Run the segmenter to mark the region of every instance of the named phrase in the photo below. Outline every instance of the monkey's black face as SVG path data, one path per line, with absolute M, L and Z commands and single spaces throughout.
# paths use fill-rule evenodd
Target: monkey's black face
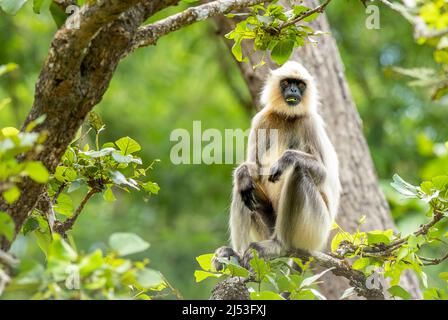
M 280 83 L 281 92 L 284 99 L 286 103 L 290 106 L 297 106 L 301 101 L 303 96 L 306 89 L 306 84 L 304 81 L 296 79 L 283 79 Z

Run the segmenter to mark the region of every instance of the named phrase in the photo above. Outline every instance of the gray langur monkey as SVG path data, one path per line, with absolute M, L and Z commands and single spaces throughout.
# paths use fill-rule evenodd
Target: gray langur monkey
M 326 133 L 323 120 L 317 111 L 318 101 L 316 84 L 307 70 L 299 63 L 290 61 L 269 74 L 261 95 L 263 109 L 253 117 L 249 136 L 247 160 L 234 171 L 234 182 L 230 216 L 231 247 L 221 247 L 215 253 L 214 265 L 219 271 L 223 266 L 216 258 L 229 258 L 233 255 L 246 266 L 251 256 L 251 248 L 256 250 L 260 257 L 268 258 L 281 256 L 291 249 L 318 250 L 325 245 L 339 205 L 340 187 L 337 155 Z

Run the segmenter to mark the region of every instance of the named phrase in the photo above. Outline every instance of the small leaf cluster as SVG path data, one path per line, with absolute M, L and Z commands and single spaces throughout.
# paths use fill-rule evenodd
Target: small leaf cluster
M 125 256 L 143 251 L 150 247 L 148 243 L 133 233 L 118 233 L 110 235 L 108 252 L 106 255 L 99 249 L 87 254 L 78 253 L 74 245 L 69 243 L 56 233 L 44 252 L 46 256 L 45 266 L 35 261 L 23 261 L 15 273 L 12 281 L 8 286 L 5 292 L 6 296 L 11 293 L 21 292 L 31 299 L 149 299 L 166 295 L 176 294 L 160 272 L 148 267 L 148 260 L 134 262 Z
M 229 259 L 217 258 L 224 266 L 223 270 L 216 271 L 212 264 L 212 260 L 215 254 L 204 254 L 195 258 L 202 270 L 196 270 L 194 274 L 197 283 L 209 278 L 234 277 L 240 277 L 244 278 L 249 290 L 251 300 L 284 300 L 286 295 L 290 300 L 322 300 L 326 298 L 317 290 L 316 286 L 320 278 L 331 269 L 328 269 L 318 274 L 312 275 L 310 266 L 311 260 L 304 262 L 298 258 L 288 258 L 264 259 L 259 257 L 256 251 L 252 249 L 252 258 L 249 262 L 249 267 L 248 269 L 240 265 L 236 258 L 232 257 Z M 296 267 L 292 268 L 293 263 Z
M 249 13 L 240 15 L 248 15 L 243 21 L 237 23 L 234 30 L 228 33 L 226 37 L 233 40 L 232 52 L 235 58 L 239 61 L 248 61 L 247 57 L 243 57 L 242 46 L 242 41 L 253 40 L 253 50 L 258 51 L 269 52 L 272 60 L 280 65 L 286 62 L 292 54 L 294 48 L 302 46 L 307 42 L 313 41 L 312 36 L 320 35 L 320 33 L 313 30 L 309 25 L 291 23 L 296 19 L 311 9 L 302 5 L 294 5 L 291 10 L 287 10 L 275 0 L 267 4 L 261 4 L 253 6 L 249 8 Z M 314 13 L 304 18 L 300 21 L 307 23 L 315 19 L 320 14 Z M 265 63 L 264 55 L 256 66 L 260 66 Z M 234 17 L 236 14 L 229 14 L 228 17 Z
M 73 212 L 72 201 L 69 194 L 82 187 L 86 187 L 96 193 L 101 193 L 106 201 L 114 202 L 116 198 L 113 189 L 129 192 L 133 190 L 141 190 L 148 196 L 158 193 L 160 188 L 157 183 L 147 180 L 147 174 L 157 160 L 146 167 L 142 167 L 142 160 L 135 154 L 141 150 L 140 143 L 129 137 L 123 137 L 113 142 L 106 142 L 100 146 L 100 134 L 104 131 L 105 126 L 100 118 L 96 113 L 92 112 L 89 117 L 90 129 L 82 136 L 68 147 L 65 153 L 50 180 L 49 191 L 50 196 L 59 193 L 55 208 L 56 212 L 69 217 Z M 88 143 L 80 144 L 92 129 L 95 134 L 94 139 L 96 145 L 92 148 Z M 59 192 L 66 189 L 66 193 Z
M 36 126 L 44 121 L 44 117 L 31 122 L 23 132 L 21 132 L 15 128 L 11 127 L 7 127 L 0 130 L 0 189 L 1 195 L 6 202 L 10 204 L 14 203 L 20 196 L 19 184 L 27 177 L 39 183 L 46 183 L 49 177 L 49 173 L 43 164 L 37 161 L 33 161 L 31 158 L 42 150 L 41 144 L 45 141 L 46 137 L 45 132 L 38 133 L 30 131 Z M 16 158 L 26 153 L 26 157 L 20 161 Z

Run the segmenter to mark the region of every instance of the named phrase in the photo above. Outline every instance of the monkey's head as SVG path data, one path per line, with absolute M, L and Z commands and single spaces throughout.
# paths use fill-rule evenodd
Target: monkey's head
M 306 69 L 300 64 L 293 61 L 289 61 L 279 68 L 271 71 L 268 77 L 261 96 L 261 101 L 265 108 L 268 108 L 275 112 L 283 114 L 287 116 L 294 116 L 303 115 L 315 109 L 316 105 L 316 91 L 314 81 L 312 77 Z

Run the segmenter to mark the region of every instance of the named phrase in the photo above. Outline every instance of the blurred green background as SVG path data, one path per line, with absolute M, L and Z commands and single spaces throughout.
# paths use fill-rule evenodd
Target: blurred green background
M 233 165 L 173 165 L 169 158 L 170 150 L 174 143 L 169 138 L 171 131 L 177 128 L 185 128 L 191 132 L 193 120 L 202 120 L 202 128 L 238 128 L 247 129 L 253 112 L 247 112 L 242 104 L 250 98 L 238 70 L 221 39 L 216 38 L 212 22 L 202 22 L 162 38 L 155 47 L 146 48 L 138 51 L 121 63 L 103 100 L 96 108 L 107 125 L 104 141 L 114 140 L 127 135 L 140 142 L 144 150 L 139 154 L 148 163 L 156 158 L 160 160 L 150 178 L 161 186 L 161 192 L 145 203 L 141 194 L 118 194 L 118 201 L 112 204 L 102 201 L 101 196 L 89 203 L 76 225 L 73 233 L 79 250 L 86 251 L 105 247 L 110 234 L 117 231 L 135 232 L 151 244 L 151 249 L 134 258 L 150 257 L 152 268 L 160 269 L 167 278 L 187 298 L 208 298 L 212 282 L 195 284 L 193 273 L 196 267 L 195 256 L 210 252 L 227 241 L 227 222 Z M 361 2 L 338 1 L 329 5 L 328 16 L 345 64 L 347 77 L 364 125 L 365 134 L 380 178 L 392 206 L 394 217 L 400 230 L 405 233 L 410 232 L 425 220 L 425 207 L 418 203 L 404 201 L 387 187 L 394 172 L 416 184 L 422 179 L 448 172 L 448 157 L 443 144 L 448 138 L 448 111 L 446 101 L 432 102 L 425 90 L 408 87 L 406 79 L 393 75 L 388 68 L 393 65 L 406 67 L 433 66 L 431 49 L 414 44 L 411 27 L 398 15 L 386 9 L 381 9 L 381 29 L 369 31 L 365 26 L 366 14 Z M 0 114 L 0 126 L 20 126 L 32 104 L 35 83 L 56 27 L 48 14 L 35 15 L 29 5 L 13 18 L 0 13 L 0 65 L 11 62 L 17 63 L 20 68 L 0 79 L 0 100 L 8 96 L 13 100 Z M 14 251 L 24 259 L 44 259 L 34 242 L 21 238 L 15 244 Z M 428 268 L 430 285 L 437 282 L 437 275 L 447 264 Z

